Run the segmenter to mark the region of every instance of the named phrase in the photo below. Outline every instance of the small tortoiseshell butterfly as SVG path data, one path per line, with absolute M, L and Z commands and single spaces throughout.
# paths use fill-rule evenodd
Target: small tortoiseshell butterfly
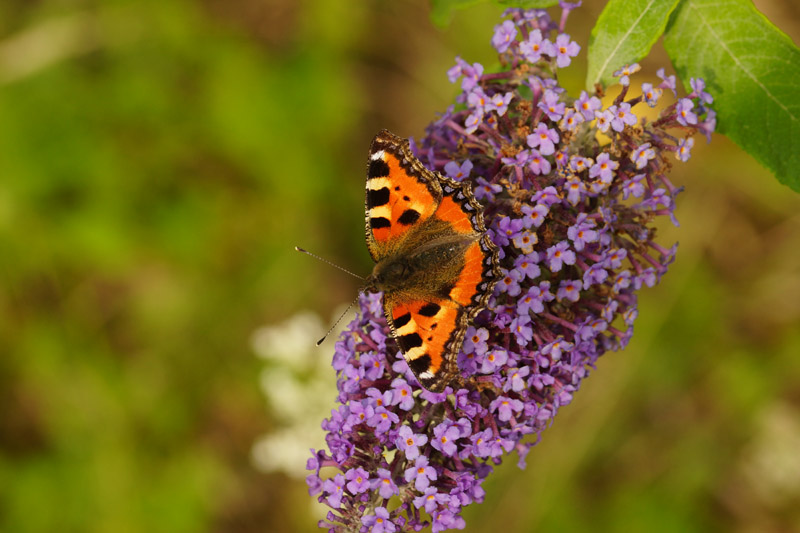
M 486 233 L 481 206 L 472 194 L 469 183 L 456 181 L 428 169 L 412 154 L 407 141 L 383 129 L 372 141 L 368 162 L 366 189 L 366 240 L 369 251 L 376 264 L 363 289 L 368 292 L 383 292 L 383 308 L 393 334 L 410 368 L 423 387 L 434 392 L 441 392 L 453 379 L 460 380 L 457 358 L 469 322 L 484 308 L 499 275 L 498 252 Z

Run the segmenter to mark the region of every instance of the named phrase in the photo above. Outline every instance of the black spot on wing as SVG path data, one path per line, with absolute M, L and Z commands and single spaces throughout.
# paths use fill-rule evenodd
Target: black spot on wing
M 368 189 L 367 196 L 367 208 L 370 209 L 374 207 L 378 207 L 384 205 L 388 203 L 390 198 L 390 190 L 386 187 L 376 190 Z
M 421 216 L 419 212 L 415 210 L 411 209 L 406 209 L 398 219 L 398 223 L 405 225 L 410 225 L 416 222 Z
M 369 165 L 368 172 L 368 177 L 371 178 L 385 177 L 389 175 L 389 167 L 387 163 L 381 159 L 371 160 Z
M 383 217 L 374 217 L 370 219 L 370 225 L 373 230 L 378 229 L 391 227 L 391 222 L 387 218 Z
M 429 369 L 431 364 L 431 357 L 427 353 L 413 360 L 406 361 L 413 373 L 418 376 Z
M 410 313 L 406 313 L 393 319 L 394 328 L 399 329 L 406 325 L 410 321 L 411 317 Z
M 414 348 L 422 345 L 422 338 L 418 333 L 414 332 L 414 333 L 405 334 L 397 337 L 398 344 L 403 352 L 406 352 Z
M 441 308 L 438 304 L 434 303 L 428 303 L 419 309 L 419 314 L 426 317 L 433 317 L 438 313 Z

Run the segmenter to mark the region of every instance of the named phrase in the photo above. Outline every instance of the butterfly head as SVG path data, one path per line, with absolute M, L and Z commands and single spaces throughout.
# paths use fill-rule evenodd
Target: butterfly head
M 396 291 L 407 287 L 409 280 L 412 276 L 414 270 L 409 261 L 401 257 L 382 260 L 376 264 L 371 275 L 367 278 L 364 289 L 365 292 L 381 292 Z

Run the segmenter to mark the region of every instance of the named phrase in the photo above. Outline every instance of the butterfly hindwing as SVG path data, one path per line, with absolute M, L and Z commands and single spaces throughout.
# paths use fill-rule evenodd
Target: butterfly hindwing
M 439 383 L 446 384 L 457 370 L 448 358 L 448 345 L 452 333 L 456 330 L 461 310 L 446 300 L 431 301 L 427 300 L 412 300 L 400 303 L 388 302 L 386 311 L 399 346 L 408 365 L 423 386 L 432 390 L 439 390 L 445 386 L 437 387 Z

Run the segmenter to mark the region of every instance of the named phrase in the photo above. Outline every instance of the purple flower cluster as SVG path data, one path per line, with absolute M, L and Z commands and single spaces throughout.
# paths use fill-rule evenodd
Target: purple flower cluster
M 517 450 L 519 466 L 561 406 L 567 405 L 600 354 L 624 347 L 631 338 L 637 311 L 636 291 L 659 282 L 677 249 L 656 243 L 652 223 L 659 215 L 673 216 L 678 189 L 665 177 L 673 158 L 688 160 L 696 131 L 710 136 L 716 122 L 702 80 L 692 80 L 693 93 L 665 108 L 653 123 L 637 116 L 637 104 L 655 106 L 667 88 L 676 95 L 675 78 L 659 71 L 660 85 L 642 84 L 642 95 L 628 98 L 629 79 L 640 67 L 632 64 L 618 71 L 622 92 L 606 106 L 596 94 L 570 98 L 556 82 L 555 71 L 568 65 L 581 48 L 562 31 L 571 5 L 562 3 L 564 15 L 556 22 L 545 11 L 510 9 L 491 40 L 504 68 L 498 73 L 484 73 L 483 66 L 460 60 L 448 74 L 451 81 L 462 81 L 458 104 L 429 126 L 425 137 L 413 145 L 418 156 L 435 170 L 472 183 L 475 195 L 483 204 L 488 231 L 500 250 L 502 274 L 488 305 L 468 329 L 457 363 L 467 385 L 435 394 L 420 388 L 391 338 L 378 295 L 361 295 L 360 312 L 336 345 L 333 365 L 338 375 L 339 405 L 323 423 L 329 450 L 314 452 L 308 463 L 310 493 L 332 508 L 320 526 L 331 531 L 418 531 L 429 525 L 434 532 L 464 527 L 461 509 L 484 498 L 482 482 L 507 453 Z M 339 471 L 323 481 L 319 474 L 325 466 Z M 611 140 L 601 144 L 598 131 Z

